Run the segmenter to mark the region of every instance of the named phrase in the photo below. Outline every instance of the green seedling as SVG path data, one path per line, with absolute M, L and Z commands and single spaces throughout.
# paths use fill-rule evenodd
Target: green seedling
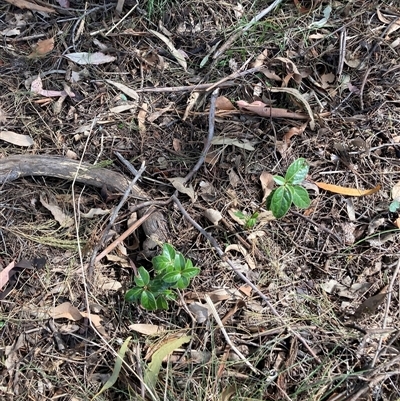
M 244 228 L 245 230 L 249 230 L 253 228 L 257 224 L 257 220 L 259 215 L 259 212 L 255 212 L 250 216 L 246 215 L 242 212 L 241 211 L 237 211 L 236 213 L 235 211 L 235 216 L 239 217 L 240 219 L 244 221 Z
M 138 269 L 138 273 L 134 278 L 136 286 L 128 290 L 125 296 L 126 301 L 138 303 L 144 308 L 151 311 L 163 309 L 168 309 L 168 301 L 176 300 L 176 289 L 184 289 L 188 287 L 191 279 L 199 274 L 200 268 L 194 267 L 191 260 L 186 258 L 169 244 L 164 244 L 162 254 L 153 258 L 152 263 L 154 271 L 154 277 L 150 278 L 150 273 L 142 266 Z
M 267 209 L 272 211 L 273 215 L 277 218 L 280 218 L 286 215 L 292 203 L 299 208 L 307 208 L 310 204 L 310 199 L 307 190 L 301 185 L 307 175 L 309 168 L 308 164 L 304 158 L 299 158 L 292 163 L 288 168 L 285 177 L 279 176 L 274 176 L 273 178 L 275 182 L 279 187 L 273 190 L 266 200 L 266 205 Z

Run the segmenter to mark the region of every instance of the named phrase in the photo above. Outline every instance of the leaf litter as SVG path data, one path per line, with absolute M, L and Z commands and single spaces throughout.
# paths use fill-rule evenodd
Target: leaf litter
M 98 398 L 115 399 L 121 394 L 152 398 L 150 391 L 140 389 L 143 373 L 133 365 L 148 367 L 144 358 L 158 348 L 155 337 L 145 333 L 144 324 L 163 328 L 166 343 L 192 326 L 191 342 L 182 344 L 158 365 L 152 376 L 157 398 L 181 400 L 189 394 L 192 399 L 238 398 L 316 400 L 351 397 L 357 401 L 359 385 L 365 396 L 372 388 L 363 372 L 364 362 L 375 360 L 370 373 L 381 390 L 376 400 L 389 398 L 389 380 L 397 380 L 386 345 L 395 340 L 394 333 L 368 338 L 363 335 L 386 325 L 388 334 L 398 323 L 398 278 L 396 272 L 399 212 L 397 191 L 399 115 L 396 60 L 398 17 L 390 9 L 363 2 L 322 4 L 318 2 L 307 8 L 299 2 L 281 2 L 278 16 L 275 1 L 264 10 L 261 5 L 198 3 L 182 7 L 171 4 L 152 9 L 149 1 L 135 7 L 119 2 L 119 19 L 115 19 L 115 4 L 88 5 L 83 14 L 63 3 L 61 7 L 26 1 L 7 1 L 21 10 L 6 6 L 3 39 L 2 78 L 8 90 L 1 99 L 2 161 L 12 154 L 59 155 L 61 164 L 64 156 L 122 173 L 126 183 L 132 180 L 130 172 L 116 163 L 115 149 L 134 166 L 145 160 L 147 168 L 139 186 L 147 191 L 124 205 L 106 238 L 121 236 L 137 204 L 151 201 L 166 218 L 157 222 L 156 233 L 168 226 L 168 241 L 199 265 L 202 272 L 167 312 L 150 313 L 120 301 L 139 267 L 146 264 L 143 230 L 131 234 L 101 263 L 95 264 L 93 282 L 87 279 L 87 266 L 122 194 L 75 182 L 73 177 L 62 179 L 29 175 L 28 164 L 0 173 L 2 267 L 22 253 L 27 261 L 44 254 L 50 256 L 45 273 L 22 269 L 5 284 L 7 293 L 1 325 L 6 367 L 1 389 L 46 388 L 46 397 L 58 397 L 57 388 L 77 388 L 76 399 L 92 399 L 99 391 L 91 377 L 114 381 Z M 294 205 L 282 219 L 274 219 L 266 204 L 272 175 L 283 176 L 292 162 L 305 157 L 310 167 L 304 187 L 311 197 L 311 206 L 303 211 Z M 168 199 L 174 193 L 170 180 L 179 188 L 178 197 L 189 216 L 221 245 L 236 268 L 250 277 L 255 287 L 244 287 L 228 263 L 219 261 L 215 247 L 197 231 Z M 93 376 L 79 370 L 79 364 L 62 359 L 62 369 L 51 371 L 46 385 L 38 371 L 53 364 L 62 346 L 86 364 Z M 206 161 L 187 183 L 184 178 L 197 161 L 212 128 L 214 132 Z M 213 327 L 203 299 L 210 297 L 228 335 Z M 259 368 L 260 376 L 228 349 L 230 336 L 252 366 Z M 337 153 L 337 143 L 347 150 L 348 165 L 330 158 Z M 210 92 L 219 87 L 214 122 L 211 118 Z M 254 22 L 245 34 L 237 25 L 243 16 Z M 256 295 L 256 288 L 265 293 L 278 315 Z M 69 302 L 55 319 L 45 312 Z M 128 361 L 113 375 L 118 353 Z M 53 212 L 41 203 L 42 192 L 56 194 L 55 200 L 43 199 Z M 13 372 L 16 367 L 30 370 L 30 380 Z M 257 219 L 251 229 L 237 213 Z M 392 281 L 396 290 L 375 293 Z M 349 310 L 362 317 L 349 322 Z M 26 78 L 29 93 L 19 91 Z M 78 226 L 63 224 L 76 217 Z M 270 38 L 266 50 L 263 32 Z M 25 178 L 16 179 L 21 169 Z M 243 255 L 252 260 L 253 270 Z M 337 366 L 333 373 L 326 367 Z M 151 21 L 163 21 L 156 27 Z

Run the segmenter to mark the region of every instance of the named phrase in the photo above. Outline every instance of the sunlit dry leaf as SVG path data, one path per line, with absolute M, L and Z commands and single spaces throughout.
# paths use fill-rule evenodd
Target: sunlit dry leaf
M 59 223 L 61 227 L 70 227 L 74 224 L 74 220 L 72 217 L 65 214 L 58 205 L 49 203 L 45 200 L 45 195 L 41 194 L 40 196 L 40 200 L 43 206 L 51 212 L 55 220 Z
M 191 199 L 193 203 L 196 199 L 195 191 L 190 183 L 189 187 L 185 187 L 184 182 L 185 184 L 185 179 L 182 177 L 178 177 L 174 178 L 168 179 L 171 183 L 178 191 L 187 195 L 191 198 Z
M 398 201 L 400 202 L 400 182 L 397 182 L 393 187 L 391 192 L 392 198 L 393 200 Z
M 335 74 L 331 73 L 321 74 L 320 79 L 322 88 L 327 89 L 331 87 L 334 83 L 336 79 L 336 78 Z
M 70 159 L 73 160 L 77 160 L 78 158 L 78 157 L 77 153 L 69 149 L 68 149 L 65 156 Z
M 268 49 L 264 49 L 262 53 L 257 56 L 253 64 L 252 63 L 252 68 L 256 68 L 262 66 L 264 62 L 268 57 Z
M 21 31 L 20 30 L 19 28 L 7 28 L 2 31 L 0 31 L 0 34 L 7 37 L 15 36 L 19 35 Z
M 234 188 L 241 182 L 241 180 L 238 174 L 237 175 L 233 168 L 230 168 L 228 171 L 229 181 L 231 186 Z
M 156 36 L 166 44 L 169 50 L 175 58 L 177 61 L 184 69 L 186 72 L 187 66 L 187 64 L 182 52 L 178 51 L 173 44 L 167 37 L 156 31 L 149 29 L 149 32 L 155 35 Z
M 191 93 L 187 101 L 187 104 L 183 118 L 182 118 L 184 122 L 186 120 L 191 110 L 193 109 L 199 99 L 200 93 L 195 91 Z
M 241 245 L 237 244 L 232 244 L 228 246 L 227 246 L 225 250 L 225 252 L 228 252 L 233 250 L 241 253 L 244 257 L 247 263 L 252 270 L 256 267 L 256 265 L 253 259 L 249 254 L 245 248 Z
M 376 11 L 377 13 L 378 19 L 382 22 L 386 24 L 388 24 L 392 21 L 390 20 L 383 15 L 379 8 L 378 7 Z
M 270 194 L 271 193 L 274 186 L 274 182 L 272 174 L 269 173 L 265 171 L 263 171 L 260 176 L 260 180 L 263 192 L 263 196 L 262 200 L 263 204 L 267 198 Z
M 116 57 L 112 56 L 99 52 L 94 53 L 82 52 L 77 53 L 73 53 L 67 54 L 64 56 L 76 64 L 83 65 L 98 65 L 115 61 Z
M 148 116 L 147 120 L 151 123 L 158 119 L 161 116 L 168 111 L 171 110 L 174 105 L 173 101 L 172 103 L 171 101 L 166 107 L 162 109 L 152 113 Z
M 159 345 L 157 350 L 153 353 L 151 362 L 148 365 L 144 373 L 144 381 L 146 385 L 153 389 L 157 383 L 158 377 L 162 364 L 163 360 L 175 350 L 191 340 L 191 336 L 183 336 L 179 338 L 167 338 Z
M 222 214 L 218 211 L 214 209 L 207 209 L 204 211 L 204 215 L 212 224 L 217 225 L 218 225 L 218 222 L 223 218 Z
M 137 106 L 137 103 L 133 103 L 127 102 L 127 104 L 125 104 L 117 106 L 110 108 L 110 112 L 113 113 L 117 113 L 115 114 L 121 113 L 125 111 L 133 109 L 136 110 Z
M 110 212 L 110 210 L 106 209 L 104 210 L 100 208 L 91 208 L 88 213 L 81 213 L 80 215 L 85 218 L 92 218 L 98 215 L 102 215 L 109 214 Z
M 252 292 L 252 288 L 251 286 L 246 284 L 247 285 L 243 285 L 238 289 L 242 292 L 247 296 L 249 297 L 250 296 Z
M 340 194 L 344 195 L 360 197 L 360 196 L 364 196 L 373 194 L 379 191 L 381 187 L 382 186 L 378 185 L 374 188 L 367 190 L 361 190 L 354 188 L 343 187 L 325 183 L 319 182 L 315 182 L 316 185 L 320 188 L 331 192 Z
M 2 289 L 9 279 L 9 275 L 10 271 L 14 268 L 15 264 L 15 262 L 13 261 L 0 272 L 0 289 Z
M 39 58 L 44 56 L 51 52 L 54 48 L 54 38 L 49 38 L 51 39 L 39 40 L 34 49 L 32 53 L 27 56 L 29 58 Z
M 176 152 L 180 152 L 182 150 L 181 147 L 181 141 L 179 139 L 175 138 L 173 138 L 173 148 Z
M 142 134 L 146 132 L 146 127 L 145 122 L 148 108 L 148 104 L 147 103 L 143 103 L 140 108 L 138 115 L 138 124 L 139 132 Z
M 42 95 L 42 96 L 51 97 L 67 96 L 68 94 L 65 90 L 63 91 L 58 91 L 44 90 L 43 88 L 42 81 L 40 77 L 40 75 L 38 75 L 38 77 L 31 82 L 31 86 L 30 88 L 31 92 L 36 93 Z M 73 93 L 71 95 L 75 96 Z
M 216 100 L 216 109 L 223 110 L 235 110 L 236 108 L 228 98 L 224 96 L 219 96 Z
M 56 319 L 65 318 L 70 320 L 77 321 L 81 319 L 83 317 L 80 311 L 69 302 L 65 302 L 55 307 L 50 308 L 47 312 L 48 314 L 51 318 Z
M 161 333 L 165 329 L 160 326 L 151 324 L 133 324 L 128 326 L 129 329 L 145 335 L 153 335 Z
M 290 128 L 288 132 L 283 136 L 283 140 L 288 144 L 290 143 L 290 139 L 295 135 L 302 135 L 302 134 L 307 126 L 307 122 L 299 127 L 294 127 Z
M 273 71 L 268 68 L 263 68 L 259 70 L 261 71 L 260 72 L 264 74 L 267 78 L 275 81 L 280 82 L 282 81 L 281 77 L 278 76 L 275 71 Z
M 110 80 L 107 79 L 106 82 L 112 85 L 118 89 L 133 100 L 137 101 L 139 100 L 139 96 L 136 91 L 121 83 Z
M 54 9 L 46 7 L 41 6 L 25 0 L 4 0 L 7 2 L 21 9 L 28 9 L 32 11 L 36 11 L 43 12 L 52 13 L 56 12 Z
M 216 145 L 227 145 L 225 146 L 231 145 L 247 150 L 251 151 L 255 150 L 255 149 L 250 142 L 241 142 L 237 139 L 235 138 L 231 138 L 223 136 L 215 136 L 212 140 L 211 144 Z
M 201 324 L 207 321 L 210 313 L 209 309 L 207 304 L 202 304 L 199 302 L 194 302 L 188 305 L 188 309 L 192 312 L 195 317 L 197 323 Z
M 0 131 L 0 140 L 2 140 L 15 145 L 24 147 L 28 147 L 33 145 L 33 140 L 30 136 L 26 135 L 18 134 L 14 132 L 10 131 Z
M 304 120 L 309 117 L 305 114 L 301 113 L 291 112 L 286 109 L 279 108 L 275 108 L 271 107 L 260 101 L 255 101 L 251 103 L 241 100 L 235 103 L 241 110 L 245 110 L 258 115 L 262 117 L 283 118 L 288 118 Z

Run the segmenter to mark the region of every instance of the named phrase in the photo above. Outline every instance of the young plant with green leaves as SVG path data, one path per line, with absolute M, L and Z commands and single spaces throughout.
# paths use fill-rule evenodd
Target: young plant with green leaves
M 292 204 L 300 208 L 307 208 L 310 204 L 310 199 L 307 190 L 301 185 L 309 171 L 309 166 L 304 158 L 299 158 L 292 163 L 288 168 L 285 177 L 279 176 L 280 175 L 273 176 L 273 178 L 278 187 L 271 192 L 266 201 L 266 205 L 267 209 L 272 211 L 273 215 L 277 218 L 280 218 L 286 215 Z
M 244 229 L 246 230 L 250 230 L 255 227 L 256 223 L 257 225 L 257 221 L 259 214 L 259 212 L 255 212 L 251 215 L 250 216 L 245 214 L 241 211 L 238 211 L 234 213 L 237 217 L 244 221 Z
M 126 301 L 138 303 L 144 308 L 151 311 L 162 309 L 168 309 L 168 301 L 176 300 L 176 289 L 184 289 L 188 287 L 191 279 L 199 274 L 200 269 L 194 266 L 191 260 L 184 257 L 181 253 L 176 251 L 170 244 L 164 244 L 162 254 L 153 258 L 152 263 L 154 271 L 154 277 L 150 278 L 150 273 L 142 266 L 138 268 L 138 273 L 134 278 L 136 286 L 128 290 L 125 296 Z

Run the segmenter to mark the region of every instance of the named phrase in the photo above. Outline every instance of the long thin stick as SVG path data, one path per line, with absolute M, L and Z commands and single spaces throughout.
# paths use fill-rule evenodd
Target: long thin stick
M 260 373 L 246 358 L 236 347 L 232 342 L 227 332 L 226 331 L 224 326 L 212 301 L 210 297 L 206 294 L 204 298 L 208 305 L 218 325 L 224 336 L 226 341 L 231 348 L 239 357 L 244 363 L 249 366 L 252 371 L 258 375 Z
M 203 164 L 211 145 L 211 142 L 214 136 L 215 124 L 216 98 L 217 99 L 219 93 L 219 89 L 215 89 L 211 96 L 210 108 L 209 113 L 209 132 L 202 152 L 200 157 L 198 161 L 191 171 L 188 173 L 184 179 L 184 182 L 188 182 L 190 180 Z

